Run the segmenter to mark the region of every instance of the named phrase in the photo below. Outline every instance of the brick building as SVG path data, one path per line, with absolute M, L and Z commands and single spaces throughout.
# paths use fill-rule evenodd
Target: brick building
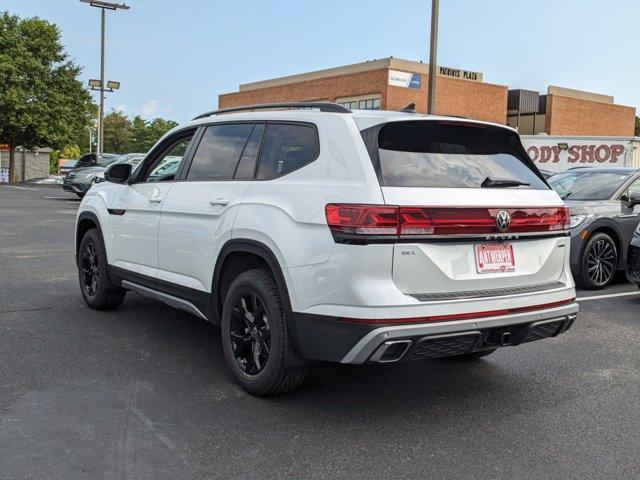
M 557 87 L 549 87 L 547 94 L 541 96 L 535 91 L 536 104 L 522 111 L 519 104 L 513 109 L 514 92 L 527 92 L 522 90 L 510 91 L 507 86 L 484 82 L 482 73 L 444 67 L 438 67 L 435 113 L 442 115 L 456 115 L 516 126 L 521 133 L 546 133 L 556 135 L 593 135 L 632 136 L 635 128 L 635 108 L 613 104 L 613 97 Z M 329 101 L 342 104 L 350 108 L 399 110 L 411 103 L 415 103 L 417 112 L 427 112 L 428 64 L 398 59 L 394 57 L 240 85 L 238 92 L 219 95 L 219 108 L 261 103 L 295 101 Z

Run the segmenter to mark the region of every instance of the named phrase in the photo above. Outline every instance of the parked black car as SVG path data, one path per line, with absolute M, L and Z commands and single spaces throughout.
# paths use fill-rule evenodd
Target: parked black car
M 95 153 L 90 153 L 82 156 L 77 160 L 75 168 L 81 168 L 97 166 L 112 162 L 112 161 L 121 155 L 109 153 L 103 153 L 99 156 Z
M 627 268 L 627 252 L 640 218 L 640 170 L 631 168 L 592 167 L 571 170 L 551 176 L 548 181 L 570 208 L 571 222 L 571 253 L 570 257 L 571 269 L 577 283 L 585 289 L 602 289 L 610 283 L 617 271 Z

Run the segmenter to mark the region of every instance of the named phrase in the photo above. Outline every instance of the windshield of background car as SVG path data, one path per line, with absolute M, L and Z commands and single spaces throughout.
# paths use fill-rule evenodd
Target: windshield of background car
M 535 170 L 523 149 L 516 134 L 510 130 L 481 124 L 451 121 L 404 121 L 388 123 L 380 129 L 378 136 L 378 150 L 383 186 L 402 187 L 479 188 L 487 177 L 497 180 L 511 180 L 527 184 L 516 188 L 548 190 L 547 186 Z
M 570 171 L 563 173 L 556 174 L 548 179 L 549 184 L 555 189 L 562 199 L 581 200 L 605 200 L 611 198 L 616 191 L 628 180 L 631 174 L 618 172 L 593 172 L 586 170 L 579 171 Z
M 127 160 L 127 156 L 125 155 L 120 155 L 122 156 L 117 156 L 101 157 L 98 161 L 97 165 L 100 166 L 105 167 L 117 162 L 121 163 L 122 162 Z
M 166 156 L 162 161 L 151 173 L 149 176 L 149 180 L 155 180 L 159 179 L 168 175 L 173 175 L 176 173 L 182 159 L 182 157 L 176 156 Z

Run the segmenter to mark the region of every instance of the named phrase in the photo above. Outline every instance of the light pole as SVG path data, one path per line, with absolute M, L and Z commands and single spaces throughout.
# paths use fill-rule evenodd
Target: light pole
M 92 148 L 93 136 L 91 128 L 88 126 L 86 126 L 87 131 L 88 129 L 89 137 L 89 154 L 93 153 L 92 152 Z
M 437 64 L 437 48 L 438 26 L 439 4 L 439 0 L 431 0 L 432 4 L 431 15 L 430 55 L 429 66 L 428 93 L 428 98 L 427 113 L 433 115 L 435 112 L 435 94 L 436 86 Z
M 121 4 L 97 0 L 80 0 L 81 2 L 86 3 L 93 7 L 101 8 L 101 52 L 99 89 L 100 90 L 99 115 L 97 155 L 103 154 L 104 140 L 104 127 L 103 123 L 104 115 L 104 91 L 114 91 L 115 88 L 105 89 L 105 77 L 104 73 L 105 59 L 105 10 L 116 10 L 120 9 L 127 10 L 131 7 L 123 3 Z M 94 80 L 90 80 L 90 85 L 93 90 L 98 90 L 91 82 L 95 82 Z M 111 83 L 117 83 L 119 89 L 119 82 L 108 82 Z

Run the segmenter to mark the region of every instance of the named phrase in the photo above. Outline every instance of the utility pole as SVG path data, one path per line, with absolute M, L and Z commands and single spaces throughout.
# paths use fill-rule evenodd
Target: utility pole
M 431 0 L 431 23 L 430 46 L 429 74 L 428 85 L 428 96 L 427 113 L 433 115 L 435 112 L 435 97 L 436 87 L 437 65 L 437 48 L 438 26 L 439 4 L 439 0 Z
M 86 3 L 93 7 L 101 8 L 101 52 L 99 89 L 94 86 L 91 79 L 89 83 L 93 90 L 99 90 L 100 94 L 99 109 L 98 142 L 96 155 L 100 156 L 103 152 L 104 144 L 104 109 L 105 91 L 113 91 L 113 87 L 105 88 L 105 10 L 111 10 L 115 11 L 119 9 L 127 10 L 131 8 L 124 3 L 120 4 L 97 0 L 80 0 L 81 2 Z M 119 89 L 119 82 L 108 82 L 111 84 L 118 84 Z

